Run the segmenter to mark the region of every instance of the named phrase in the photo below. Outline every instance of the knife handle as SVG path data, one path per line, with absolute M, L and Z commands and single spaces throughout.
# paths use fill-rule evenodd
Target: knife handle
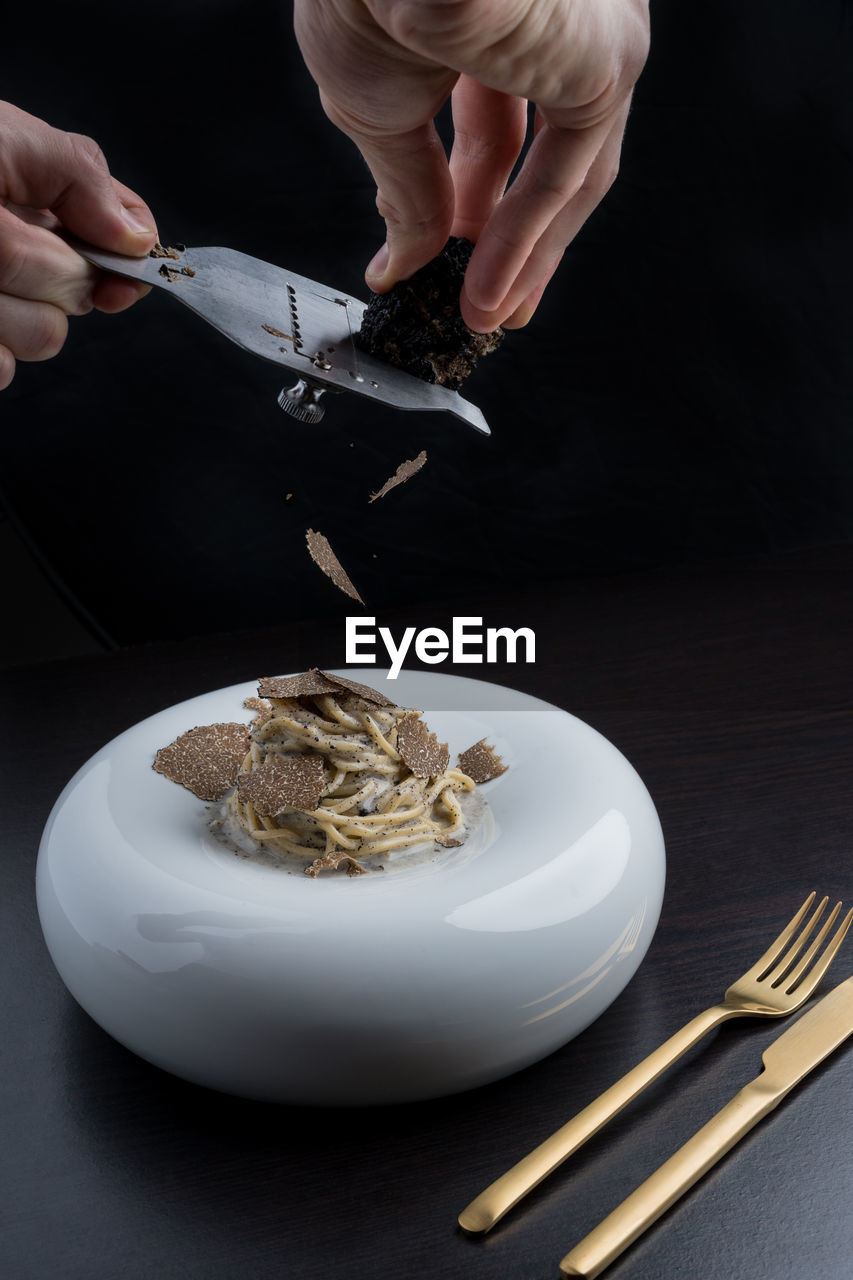
M 700 1013 L 585 1108 L 479 1194 L 458 1217 L 459 1226 L 469 1234 L 484 1234 L 519 1201 L 599 1130 L 707 1033 L 722 1022 L 737 1015 L 737 1011 L 721 1004 Z
M 765 1115 L 776 1106 L 785 1092 L 766 1086 L 763 1073 L 744 1088 L 670 1158 L 648 1178 L 561 1260 L 560 1270 L 561 1277 L 596 1277 L 689 1189 Z

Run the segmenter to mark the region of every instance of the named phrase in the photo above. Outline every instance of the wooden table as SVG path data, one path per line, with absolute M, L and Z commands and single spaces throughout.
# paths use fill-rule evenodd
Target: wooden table
M 486 1238 L 473 1241 L 456 1231 L 456 1215 L 474 1194 L 721 992 L 751 962 L 811 889 L 853 901 L 853 546 L 602 579 L 557 583 L 552 590 L 465 603 L 487 625 L 532 626 L 539 642 L 535 666 L 441 668 L 511 684 L 566 708 L 603 732 L 633 761 L 656 802 L 668 845 L 668 884 L 660 926 L 644 963 L 621 997 L 582 1035 L 543 1062 L 507 1080 L 449 1099 L 385 1109 L 338 1111 L 273 1107 L 226 1097 L 185 1084 L 133 1057 L 92 1023 L 65 991 L 45 951 L 34 906 L 33 875 L 40 832 L 63 782 L 105 741 L 145 716 L 194 694 L 269 672 L 342 664 L 343 629 L 314 636 L 310 624 L 128 650 L 7 673 L 0 680 L 6 751 L 0 891 L 3 1001 L 0 1272 L 14 1280 L 83 1280 L 364 1276 L 534 1280 L 556 1276 L 561 1255 L 759 1069 L 762 1049 L 779 1034 L 779 1023 L 729 1023 L 693 1051 Z M 836 1280 L 849 1274 L 853 1249 L 853 1147 L 849 1115 L 853 1049 L 840 1050 L 613 1267 L 614 1280 L 683 1277 L 687 1280 Z M 422 613 L 381 618 L 391 629 L 449 623 L 454 605 L 438 603 Z M 853 972 L 853 940 L 848 940 L 824 989 Z

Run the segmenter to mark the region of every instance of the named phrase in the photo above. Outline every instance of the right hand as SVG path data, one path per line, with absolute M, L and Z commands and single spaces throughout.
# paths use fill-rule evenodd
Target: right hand
M 484 333 L 500 325 L 517 328 L 528 322 L 567 246 L 606 193 L 615 177 L 633 87 L 645 60 L 649 41 L 647 0 L 295 0 L 296 33 L 307 65 L 318 85 L 325 112 L 359 147 L 377 183 L 377 205 L 386 222 L 386 243 L 366 271 L 367 284 L 379 293 L 412 274 L 440 251 L 449 234 L 462 235 L 475 242 L 460 301 L 463 318 L 471 328 Z M 449 164 L 432 120 L 447 97 L 452 96 L 455 138 Z M 535 137 L 526 145 L 527 108 L 536 105 Z M 523 153 L 523 164 L 508 187 L 511 171 Z
M 157 239 L 154 217 L 139 196 L 112 177 L 103 154 L 92 139 L 58 130 L 8 103 L 0 102 L 0 391 L 8 386 L 14 375 L 16 361 L 39 361 L 55 356 L 67 337 L 67 316 L 85 314 L 94 308 L 107 313 L 121 312 L 148 291 L 148 287 L 102 272 L 86 262 L 56 233 L 65 230 L 101 248 L 131 256 L 145 256 Z

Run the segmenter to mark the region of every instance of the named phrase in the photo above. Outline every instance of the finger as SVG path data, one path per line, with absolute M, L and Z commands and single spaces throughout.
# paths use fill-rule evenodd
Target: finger
M 540 238 L 578 193 L 610 131 L 612 120 L 584 129 L 561 128 L 548 123 L 540 129 L 533 141 L 518 176 L 495 209 L 478 240 L 466 277 L 466 289 L 471 306 L 485 312 L 505 310 L 504 299 Z
M 15 360 L 11 351 L 0 344 L 0 390 L 6 389 L 12 381 L 15 373 Z
M 112 180 L 107 163 L 99 147 L 90 138 L 56 129 L 8 104 L 2 104 L 3 165 L 0 174 L 0 199 L 33 208 L 51 210 L 68 230 L 81 238 L 113 251 L 133 255 L 146 253 L 152 246 L 156 237 L 155 221 L 143 200 L 125 188 L 123 196 Z
M 53 357 L 59 352 L 67 336 L 68 321 L 64 312 L 53 304 L 0 295 L 0 346 L 9 350 L 17 361 L 42 361 Z
M 93 291 L 100 274 L 57 235 L 43 227 L 24 221 L 8 208 L 0 206 L 0 293 L 23 299 L 50 303 L 70 314 L 84 314 L 93 308 Z
M 496 307 L 482 308 L 472 300 L 467 274 L 461 301 L 461 310 L 466 323 L 478 332 L 489 332 L 499 325 L 511 328 L 523 327 L 530 319 L 539 303 L 546 287 L 568 246 L 611 187 L 617 174 L 628 108 L 627 102 L 614 121 L 604 142 L 575 194 L 551 221 L 533 245 L 515 277 Z M 471 265 L 479 247 L 478 242 Z
M 522 301 L 501 324 L 505 329 L 515 329 L 524 327 L 530 320 L 534 314 L 562 258 L 561 253 L 550 268 L 546 270 L 534 288 L 524 297 Z
M 93 292 L 93 307 L 104 314 L 116 314 L 127 309 L 151 291 L 150 286 L 111 274 L 105 274 L 96 282 Z
M 155 241 L 158 233 L 154 216 L 146 202 L 132 189 L 112 176 L 113 187 L 121 207 L 121 215 L 124 221 L 131 226 L 143 229 L 145 233 L 144 241 L 145 247 L 144 252 L 153 247 L 153 243 L 148 243 L 152 236 Z
M 116 314 L 126 309 L 152 291 L 150 286 L 108 273 L 101 275 L 100 272 L 93 291 L 93 304 L 96 310 L 109 314 Z M 135 192 L 114 177 L 113 184 L 119 199 L 124 209 L 138 215 L 141 222 L 153 219 L 147 206 Z
M 380 138 L 364 135 L 354 139 L 370 169 L 377 187 L 376 207 L 386 223 L 386 243 L 368 266 L 365 277 L 370 288 L 376 292 L 386 292 L 397 280 L 406 279 L 440 252 L 450 234 L 454 204 L 453 185 L 444 148 L 431 122 L 406 132 Z
M 150 292 L 150 287 L 97 269 L 80 257 L 61 237 L 61 225 L 56 217 L 48 212 L 10 204 L 4 209 L 0 205 L 0 291 L 52 302 L 60 306 L 69 314 L 84 314 L 93 307 L 110 315 L 124 310 Z M 55 234 L 29 235 L 22 228 L 21 223 Z M 112 179 L 121 199 L 126 197 L 130 189 Z M 15 215 L 15 219 L 3 221 L 4 212 Z M 17 274 L 14 285 L 10 278 L 10 268 Z
M 48 209 L 34 208 L 26 205 L 16 204 L 9 200 L 5 200 L 6 207 L 16 214 L 20 219 L 33 225 L 40 226 L 60 234 L 62 233 L 62 225 L 58 218 Z M 129 210 L 137 208 L 147 208 L 135 192 L 117 179 L 111 178 L 116 195 L 123 207 Z
M 386 223 L 386 242 L 365 271 L 368 285 L 377 292 L 384 292 L 399 279 L 407 278 L 439 252 L 446 241 L 452 221 L 453 186 L 444 149 L 432 121 L 451 93 L 459 74 L 437 62 L 406 51 L 378 25 L 367 5 L 319 4 L 314 0 L 295 0 L 294 29 L 305 61 L 320 90 L 321 101 L 327 117 L 355 143 L 371 172 L 377 187 L 377 206 Z
M 467 76 L 460 76 L 452 95 L 454 136 L 449 163 L 455 194 L 455 206 L 452 234 L 465 237 L 475 242 L 497 203 L 501 198 L 524 143 L 527 130 L 527 105 L 524 100 L 488 88 Z

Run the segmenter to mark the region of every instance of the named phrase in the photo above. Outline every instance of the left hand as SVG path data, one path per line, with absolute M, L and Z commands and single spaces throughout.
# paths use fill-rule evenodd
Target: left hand
M 16 360 L 37 361 L 56 355 L 67 337 L 67 317 L 95 309 L 112 313 L 126 309 L 149 289 L 92 267 L 58 234 L 65 230 L 97 246 L 130 256 L 143 256 L 155 245 L 156 229 L 153 215 L 138 195 L 112 177 L 103 154 L 91 139 L 61 131 L 7 103 L 0 102 L 0 391 L 12 382 Z

